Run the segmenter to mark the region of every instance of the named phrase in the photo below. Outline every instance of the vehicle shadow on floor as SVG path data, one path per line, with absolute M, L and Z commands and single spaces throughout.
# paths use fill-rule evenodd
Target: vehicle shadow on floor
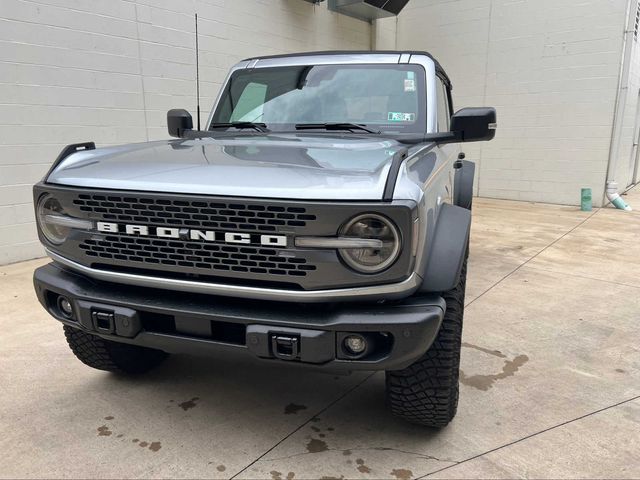
M 318 428 L 333 428 L 324 435 L 341 438 L 337 445 L 344 445 L 344 451 L 362 445 L 363 432 L 378 431 L 384 432 L 380 438 L 380 448 L 384 447 L 384 438 L 390 435 L 404 437 L 409 441 L 413 438 L 423 441 L 439 434 L 436 430 L 409 424 L 391 415 L 385 406 L 384 395 L 384 373 L 354 372 L 348 374 L 293 366 L 281 361 L 265 362 L 239 355 L 222 355 L 203 357 L 184 355 L 172 355 L 163 365 L 145 375 L 132 377 L 114 375 L 100 376 L 98 382 L 105 382 L 97 388 L 112 391 L 128 391 L 133 387 L 143 397 L 154 397 L 181 414 L 187 412 L 206 424 L 209 418 L 233 423 L 239 431 L 244 431 L 246 426 L 255 421 L 265 422 L 278 430 L 284 427 L 287 434 L 306 423 L 302 430 L 309 429 L 305 437 L 317 438 L 320 443 L 312 444 L 308 449 L 311 454 L 316 447 L 319 451 L 342 448 L 318 437 Z M 327 422 L 348 423 L 351 428 L 342 428 L 338 425 L 322 425 Z M 180 422 L 171 421 L 171 429 L 180 429 Z M 172 420 L 179 419 L 172 414 Z

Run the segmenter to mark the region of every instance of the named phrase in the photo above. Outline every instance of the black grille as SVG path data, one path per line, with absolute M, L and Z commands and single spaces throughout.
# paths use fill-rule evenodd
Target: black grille
M 121 195 L 80 194 L 73 201 L 74 205 L 94 218 L 100 218 L 108 221 L 163 226 L 178 226 L 196 228 L 273 232 L 284 227 L 305 227 L 309 221 L 316 220 L 316 215 L 307 214 L 305 207 L 290 207 L 275 205 L 266 205 L 258 203 L 238 203 L 196 200 L 181 200 Z
M 278 256 L 278 250 L 251 246 L 222 245 L 207 243 L 176 241 L 152 238 L 132 237 L 117 235 L 108 235 L 103 238 L 86 239 L 79 246 L 90 257 L 149 265 L 180 267 L 188 269 L 194 273 L 211 274 L 230 272 L 277 275 L 306 276 L 309 271 L 316 270 L 316 266 L 308 264 L 306 259 Z
M 93 189 L 39 184 L 33 188 L 36 202 L 45 192 L 54 195 L 70 216 L 93 222 L 94 229 L 72 229 L 66 242 L 50 248 L 57 254 L 83 266 L 106 272 L 114 272 L 152 277 L 265 288 L 310 291 L 392 283 L 405 279 L 411 267 L 410 249 L 405 248 L 395 264 L 380 274 L 365 276 L 355 273 L 341 262 L 339 254 L 335 249 L 299 248 L 294 239 L 301 236 L 332 237 L 338 235 L 342 224 L 364 212 L 379 212 L 389 217 L 402 232 L 411 232 L 414 205 L 407 202 L 324 201 L 282 198 L 236 197 L 197 194 Z M 404 241 L 411 243 L 410 237 Z

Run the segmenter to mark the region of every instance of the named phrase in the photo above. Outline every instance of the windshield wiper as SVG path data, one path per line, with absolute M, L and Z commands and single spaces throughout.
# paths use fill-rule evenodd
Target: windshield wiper
M 369 133 L 376 134 L 380 134 L 380 131 L 373 130 L 363 125 L 352 123 L 302 123 L 295 125 L 296 130 L 309 130 L 313 129 L 336 130 L 352 131 L 356 130 L 363 131 Z
M 257 131 L 262 132 L 270 132 L 265 123 L 243 122 L 229 122 L 227 123 L 215 123 L 211 124 L 210 129 L 217 128 L 236 128 L 240 129 L 251 128 Z

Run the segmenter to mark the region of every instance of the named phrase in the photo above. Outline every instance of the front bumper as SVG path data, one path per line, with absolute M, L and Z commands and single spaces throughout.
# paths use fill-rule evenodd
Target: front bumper
M 63 323 L 113 341 L 158 349 L 171 353 L 207 354 L 222 350 L 243 351 L 266 361 L 286 360 L 291 363 L 348 370 L 384 370 L 404 368 L 421 356 L 430 346 L 438 333 L 445 309 L 444 300 L 438 296 L 411 298 L 396 303 L 382 304 L 327 303 L 310 305 L 237 299 L 208 295 L 135 287 L 97 281 L 62 268 L 54 263 L 38 268 L 34 274 L 34 283 L 38 299 L 49 313 Z M 368 346 L 364 353 L 355 355 L 344 348 L 344 338 L 350 334 L 362 335 Z M 69 299 L 73 307 L 72 318 L 64 315 L 58 301 L 60 295 Z

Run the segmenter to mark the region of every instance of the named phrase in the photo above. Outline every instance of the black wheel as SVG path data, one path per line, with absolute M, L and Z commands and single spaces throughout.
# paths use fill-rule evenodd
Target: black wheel
M 64 325 L 64 332 L 68 343 L 72 351 L 78 359 L 88 366 L 101 370 L 129 374 L 139 374 L 147 372 L 161 363 L 169 354 L 158 350 L 104 340 L 100 337 L 86 333 L 81 330 Z
M 442 295 L 446 302 L 446 310 L 440 330 L 433 344 L 421 358 L 405 369 L 386 372 L 386 393 L 387 401 L 392 413 L 413 423 L 436 428 L 445 427 L 454 417 L 457 411 L 459 392 L 459 370 L 466 276 L 466 267 L 467 263 L 465 258 L 458 285 Z

